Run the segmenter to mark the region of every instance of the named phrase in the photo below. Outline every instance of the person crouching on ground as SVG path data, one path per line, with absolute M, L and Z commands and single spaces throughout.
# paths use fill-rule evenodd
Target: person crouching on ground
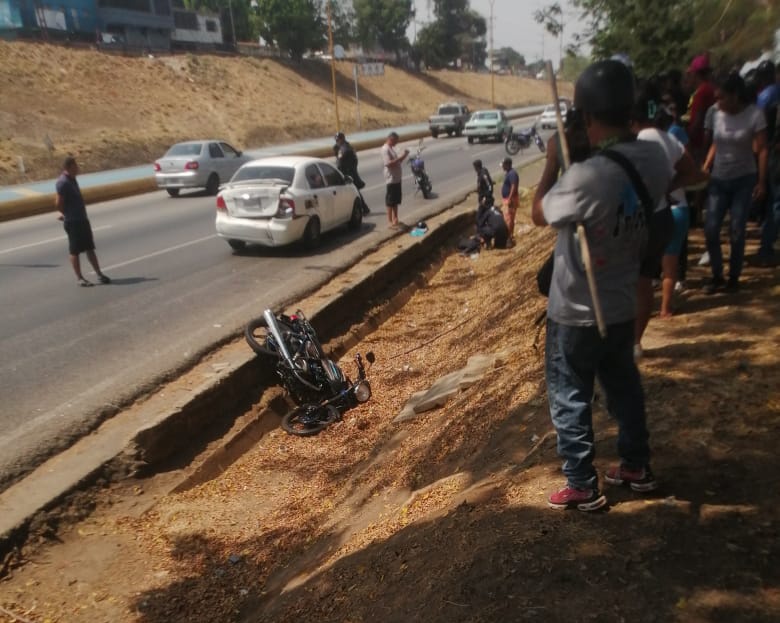
M 94 285 L 82 275 L 80 260 L 80 254 L 85 253 L 101 284 L 110 284 L 110 279 L 101 271 L 95 249 L 93 234 L 87 215 L 86 207 L 76 178 L 79 172 L 79 167 L 75 158 L 70 156 L 65 159 L 62 172 L 56 182 L 56 209 L 59 213 L 58 219 L 62 221 L 68 238 L 70 263 L 77 278 L 78 286 L 86 287 Z
M 507 245 L 508 236 L 508 232 L 503 214 L 494 206 L 494 199 L 492 195 L 487 195 L 480 200 L 480 204 L 477 213 L 477 235 L 486 249 L 494 248 L 505 249 Z
M 506 223 L 509 234 L 509 244 L 514 245 L 515 218 L 519 203 L 519 177 L 516 171 L 512 167 L 512 158 L 505 157 L 502 162 L 502 168 L 505 173 L 502 189 L 502 201 Z
M 609 468 L 604 477 L 607 484 L 626 485 L 639 492 L 649 491 L 658 487 L 651 470 L 643 388 L 633 354 L 637 282 L 642 251 L 648 236 L 644 207 L 623 167 L 603 156 L 595 155 L 582 162 L 573 164 L 543 198 L 537 196 L 532 207 L 532 221 L 539 226 L 550 225 L 558 231 L 554 254 L 554 266 L 548 304 L 545 355 L 545 372 L 550 413 L 558 438 L 558 453 L 562 457 L 566 486 L 548 496 L 548 504 L 555 509 L 575 508 L 590 512 L 606 505 L 594 464 L 595 449 L 591 406 L 596 376 L 604 389 L 608 413 L 617 420 L 620 463 Z M 633 140 L 630 127 L 630 115 L 634 99 L 634 84 L 631 72 L 622 62 L 610 60 L 594 63 L 581 74 L 575 86 L 574 107 L 581 111 L 590 145 L 599 150 L 609 147 L 626 157 L 640 173 L 655 205 L 659 202 L 672 177 L 664 151 L 655 143 Z M 577 222 L 583 223 L 590 248 L 595 281 L 608 331 L 602 339 L 596 324 L 593 303 L 575 235 Z

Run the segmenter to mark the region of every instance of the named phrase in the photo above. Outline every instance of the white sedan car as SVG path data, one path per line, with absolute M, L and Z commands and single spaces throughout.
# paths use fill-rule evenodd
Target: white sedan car
M 538 118 L 538 122 L 542 129 L 557 129 L 557 118 L 554 105 L 550 103 L 544 110 Z M 567 107 L 565 102 L 558 102 L 562 118 L 565 122 L 567 111 Z
M 267 157 L 251 161 L 242 166 L 217 195 L 216 231 L 236 252 L 244 249 L 247 243 L 272 247 L 286 245 L 300 241 L 308 248 L 314 248 L 320 241 L 321 233 L 346 224 L 351 229 L 358 229 L 362 223 L 362 204 L 357 190 L 350 179 L 324 160 L 305 156 Z

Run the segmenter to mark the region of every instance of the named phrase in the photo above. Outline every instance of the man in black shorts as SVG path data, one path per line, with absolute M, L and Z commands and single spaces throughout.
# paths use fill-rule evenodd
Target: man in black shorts
M 386 197 L 385 202 L 387 210 L 388 222 L 391 228 L 396 228 L 399 226 L 398 217 L 398 206 L 400 205 L 402 197 L 402 162 L 406 159 L 409 154 L 409 150 L 405 149 L 399 156 L 395 148 L 399 140 L 399 135 L 395 132 L 391 132 L 381 150 L 386 188 Z
M 74 157 L 70 156 L 64 160 L 62 173 L 56 183 L 56 190 L 57 194 L 56 207 L 59 213 L 59 220 L 63 221 L 69 244 L 70 263 L 76 275 L 79 286 L 88 287 L 94 285 L 82 275 L 79 255 L 84 251 L 101 284 L 110 284 L 110 279 L 101 271 L 95 251 L 93 236 L 84 201 L 76 178 L 79 171 L 78 165 Z

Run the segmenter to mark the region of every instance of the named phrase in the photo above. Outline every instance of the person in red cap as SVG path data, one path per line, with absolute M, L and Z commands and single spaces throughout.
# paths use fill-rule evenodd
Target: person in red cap
M 705 144 L 704 123 L 706 112 L 716 101 L 716 95 L 714 86 L 711 81 L 711 68 L 707 54 L 701 54 L 692 60 L 687 71 L 695 86 L 694 91 L 690 100 L 688 113 L 689 117 L 688 128 L 688 133 L 690 141 L 690 148 L 695 160 L 700 164 L 704 159 L 707 147 Z

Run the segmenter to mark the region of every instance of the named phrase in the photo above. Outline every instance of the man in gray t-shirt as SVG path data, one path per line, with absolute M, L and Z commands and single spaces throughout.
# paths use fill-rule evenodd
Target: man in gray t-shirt
M 402 182 L 402 163 L 409 154 L 409 150 L 405 149 L 400 155 L 397 153 L 396 148 L 399 138 L 397 132 L 391 132 L 387 138 L 381 149 L 384 176 L 386 183 L 386 204 L 389 227 L 398 227 L 398 206 L 400 205 L 402 196 L 401 188 Z
M 647 219 L 637 193 L 623 168 L 605 157 L 596 155 L 571 167 L 544 197 L 536 196 L 531 214 L 535 225 L 550 225 L 558 231 L 549 299 L 545 359 L 545 373 L 551 416 L 558 438 L 558 452 L 562 457 L 566 486 L 548 497 L 549 506 L 556 509 L 576 508 L 585 512 L 599 509 L 607 503 L 599 488 L 598 476 L 593 465 L 594 445 L 591 404 L 596 375 L 605 391 L 608 411 L 619 424 L 618 445 L 619 463 L 605 472 L 606 483 L 630 486 L 634 491 L 646 492 L 658 487 L 649 465 L 650 454 L 643 393 L 633 353 L 637 285 L 641 255 L 647 241 Z M 656 206 L 671 181 L 671 169 L 663 149 L 658 144 L 631 140 L 630 116 L 634 98 L 633 76 L 622 62 L 611 60 L 594 63 L 582 73 L 575 86 L 574 107 L 582 116 L 591 146 L 619 151 L 635 166 L 649 191 Z M 596 284 L 607 328 L 607 337 L 601 338 L 596 324 L 592 300 L 576 236 L 576 223 L 583 223 L 588 241 Z

